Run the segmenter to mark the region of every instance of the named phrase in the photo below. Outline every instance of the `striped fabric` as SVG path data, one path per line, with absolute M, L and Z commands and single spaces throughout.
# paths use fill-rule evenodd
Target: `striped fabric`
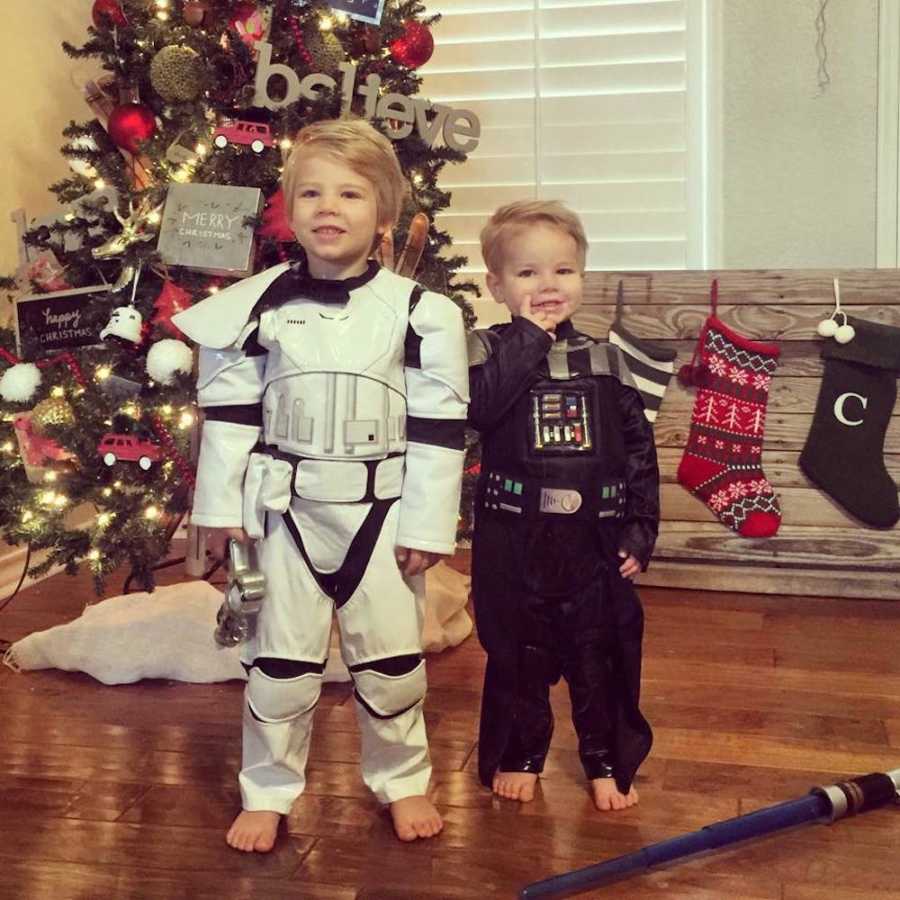
M 648 421 L 654 422 L 664 394 L 674 369 L 674 360 L 676 353 L 637 338 L 621 327 L 611 328 L 608 342 L 600 342 L 585 335 L 579 335 L 569 340 L 557 340 L 548 354 L 547 363 L 550 377 L 555 380 L 566 380 L 586 374 L 599 375 L 611 375 L 627 386 L 637 390 L 642 399 Z
M 649 421 L 653 423 L 674 370 L 674 362 L 677 351 L 659 346 L 634 336 L 619 323 L 614 323 L 609 332 L 609 342 L 621 350 L 644 403 L 645 413 Z

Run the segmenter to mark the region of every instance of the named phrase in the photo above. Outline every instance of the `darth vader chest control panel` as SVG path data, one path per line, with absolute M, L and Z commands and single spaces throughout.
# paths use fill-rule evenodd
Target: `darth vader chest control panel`
M 539 453 L 580 453 L 593 450 L 594 445 L 592 430 L 594 425 L 590 411 L 589 393 L 571 389 L 559 390 L 535 388 L 530 391 L 531 417 L 531 451 Z

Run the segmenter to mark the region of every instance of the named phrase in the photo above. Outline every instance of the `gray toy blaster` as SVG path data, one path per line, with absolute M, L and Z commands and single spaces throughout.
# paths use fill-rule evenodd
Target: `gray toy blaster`
M 229 579 L 224 601 L 217 614 L 217 624 L 214 634 L 216 642 L 222 647 L 234 647 L 255 633 L 256 620 L 265 592 L 265 577 L 258 568 L 255 545 L 231 539 L 229 543 Z

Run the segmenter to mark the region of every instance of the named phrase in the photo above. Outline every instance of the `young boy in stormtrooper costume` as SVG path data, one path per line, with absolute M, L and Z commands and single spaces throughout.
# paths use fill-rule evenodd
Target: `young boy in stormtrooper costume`
M 580 756 L 597 810 L 623 809 L 638 802 L 631 780 L 651 746 L 651 730 L 638 709 L 642 610 L 630 579 L 648 563 L 656 538 L 659 514 L 658 473 L 654 441 L 636 382 L 620 349 L 576 331 L 570 320 L 581 304 L 587 242 L 579 218 L 557 202 L 523 201 L 496 211 L 481 234 L 489 290 L 513 314 L 512 322 L 470 334 L 470 423 L 482 433 L 482 464 L 475 502 L 472 583 L 479 637 L 488 655 L 483 694 L 479 743 L 479 777 L 500 797 L 530 802 L 549 747 L 553 726 L 548 688 L 562 676 L 568 682 Z
M 303 790 L 313 713 L 320 691 L 333 612 L 336 608 L 344 661 L 352 674 L 362 742 L 362 778 L 380 802 L 390 805 L 395 831 L 401 840 L 431 837 L 442 829 L 441 817 L 425 795 L 431 771 L 422 708 L 427 683 L 420 639 L 423 611 L 407 581 L 453 551 L 460 493 L 467 390 L 464 324 L 456 304 L 369 260 L 382 235 L 395 225 L 407 184 L 389 141 L 362 119 L 319 122 L 300 131 L 282 177 L 288 219 L 306 254 L 306 266 L 278 265 L 235 284 L 177 316 L 178 327 L 200 346 L 198 396 L 205 413 L 192 522 L 215 530 L 210 541 L 220 553 L 226 538 L 256 539 L 267 587 L 254 637 L 241 648 L 249 672 L 243 720 L 243 762 L 239 778 L 243 808 L 227 834 L 228 843 L 239 850 L 265 852 L 273 847 L 279 822 Z

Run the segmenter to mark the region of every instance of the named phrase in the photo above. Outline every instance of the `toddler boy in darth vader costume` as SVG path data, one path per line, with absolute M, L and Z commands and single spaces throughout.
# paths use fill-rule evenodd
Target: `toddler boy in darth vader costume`
M 500 797 L 530 801 L 548 752 L 553 726 L 548 688 L 562 676 L 568 681 L 580 757 L 598 810 L 623 809 L 638 802 L 632 779 L 653 742 L 650 727 L 638 709 L 643 611 L 630 579 L 648 564 L 658 531 L 659 477 L 652 431 L 628 359 L 618 347 L 576 331 L 570 320 L 581 303 L 587 241 L 577 216 L 557 202 L 523 201 L 498 209 L 480 236 L 492 295 L 512 312 L 512 322 L 473 332 L 469 339 L 470 395 L 469 423 L 482 435 L 482 469 L 476 492 L 472 571 L 478 634 L 488 656 L 481 712 L 479 775 Z

